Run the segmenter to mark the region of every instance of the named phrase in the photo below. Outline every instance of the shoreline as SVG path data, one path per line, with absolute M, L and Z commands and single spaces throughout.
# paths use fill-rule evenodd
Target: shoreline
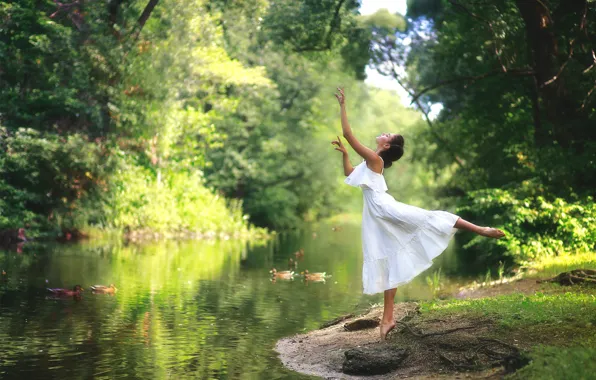
M 385 379 L 408 378 L 424 379 L 439 378 L 450 379 L 463 378 L 500 379 L 528 365 L 537 345 L 565 346 L 572 345 L 583 334 L 596 339 L 596 330 L 589 320 L 579 321 L 585 313 L 583 307 L 550 319 L 542 317 L 540 313 L 547 313 L 549 304 L 539 303 L 543 298 L 553 302 L 553 308 L 564 308 L 574 295 L 595 297 L 596 287 L 564 286 L 543 281 L 539 277 L 525 278 L 521 276 L 489 287 L 464 286 L 449 299 L 424 302 L 402 302 L 395 305 L 396 328 L 388 334 L 387 341 L 381 342 L 378 333 L 378 322 L 382 315 L 382 306 L 375 307 L 360 315 L 340 317 L 309 332 L 279 339 L 274 348 L 284 366 L 296 372 L 326 379 Z M 537 306 L 525 315 L 519 316 L 527 302 L 535 302 Z M 357 330 L 351 329 L 356 324 Z M 538 322 L 532 320 L 537 316 Z

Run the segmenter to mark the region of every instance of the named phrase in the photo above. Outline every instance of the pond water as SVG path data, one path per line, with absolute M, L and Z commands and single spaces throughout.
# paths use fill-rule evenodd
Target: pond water
M 22 251 L 0 251 L 0 343 L 0 379 L 104 379 L 120 378 L 143 379 L 163 378 L 296 379 L 308 378 L 283 368 L 273 348 L 278 338 L 312 329 L 340 315 L 364 309 L 382 300 L 382 295 L 366 296 L 361 293 L 361 275 L 360 226 L 344 225 L 334 231 L 331 225 L 319 225 L 316 229 L 281 235 L 265 245 L 228 241 L 162 242 L 143 246 L 94 242 L 66 245 L 25 246 Z M 458 266 L 453 250 L 449 250 L 436 260 L 435 266 L 398 291 L 399 300 L 425 299 L 433 296 L 425 279 L 442 266 L 444 273 Z M 326 272 L 332 276 L 324 283 L 305 283 L 298 278 L 292 281 L 271 281 L 269 271 L 273 267 L 287 270 L 289 258 L 302 247 L 305 255 L 298 263 L 298 271 Z M 50 297 L 46 287 L 71 287 L 79 283 L 85 290 L 80 299 Z M 115 295 L 91 294 L 89 285 L 114 283 L 118 289 Z

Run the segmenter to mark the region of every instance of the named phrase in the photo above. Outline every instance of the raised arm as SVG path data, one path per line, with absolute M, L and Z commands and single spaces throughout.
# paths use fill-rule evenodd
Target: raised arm
M 349 176 L 352 172 L 354 169 L 349 160 L 349 158 L 348 153 L 338 135 L 336 142 L 335 140 L 331 142 L 334 145 L 336 145 L 335 150 L 342 152 L 343 160 L 343 164 L 344 172 L 345 176 Z
M 347 118 L 347 114 L 345 102 L 345 98 L 344 89 L 338 88 L 339 93 L 335 95 L 339 102 L 341 111 L 341 120 L 343 135 L 350 145 L 361 157 L 367 161 L 367 165 L 372 169 L 380 173 L 383 166 L 382 160 L 376 152 L 360 143 L 353 134 Z

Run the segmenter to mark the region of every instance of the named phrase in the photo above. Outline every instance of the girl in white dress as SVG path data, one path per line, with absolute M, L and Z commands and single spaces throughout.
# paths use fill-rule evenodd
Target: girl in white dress
M 463 229 L 491 238 L 500 238 L 505 235 L 502 231 L 488 227 L 480 227 L 464 220 L 456 215 L 443 211 L 430 211 L 398 202 L 387 192 L 387 188 L 383 175 L 383 169 L 388 168 L 403 155 L 404 139 L 400 134 L 383 133 L 376 138 L 377 148 L 373 150 L 361 144 L 354 136 L 348 123 L 343 89 L 338 88 L 337 98 L 340 105 L 343 136 L 364 161 L 355 167 L 350 164 L 347 152 L 340 139 L 332 142 L 343 155 L 344 173 L 347 177 L 345 182 L 350 185 L 362 188 L 364 199 L 362 223 L 363 271 L 363 293 L 370 294 L 384 292 L 384 311 L 380 329 L 381 339 L 385 339 L 388 332 L 395 327 L 393 312 L 396 288 L 408 282 L 432 265 L 432 260 L 443 252 L 457 229 Z

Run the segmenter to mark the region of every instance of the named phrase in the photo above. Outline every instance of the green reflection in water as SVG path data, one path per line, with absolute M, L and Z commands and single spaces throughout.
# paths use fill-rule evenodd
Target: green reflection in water
M 308 378 L 284 369 L 273 350 L 276 339 L 318 327 L 322 323 L 339 315 L 367 307 L 382 300 L 382 295 L 362 296 L 361 291 L 360 227 L 347 225 L 335 233 L 326 225 L 318 228 L 316 239 L 310 230 L 283 235 L 265 246 L 250 246 L 241 242 L 164 242 L 148 246 L 102 245 L 97 243 L 63 246 L 25 247 L 22 254 L 15 252 L 0 252 L 0 268 L 5 271 L 0 289 L 0 377 L 5 378 L 165 378 L 245 378 L 249 379 Z M 270 282 L 270 268 L 286 269 L 290 257 L 301 247 L 306 253 L 297 270 L 324 271 L 332 275 L 325 283 L 305 283 L 299 280 Z M 409 285 L 398 289 L 399 300 L 427 298 L 431 295 L 424 277 L 439 266 L 455 266 L 454 256 L 449 252 L 440 257 L 436 265 Z M 70 287 L 79 283 L 86 289 L 81 300 L 48 298 L 46 287 Z M 118 290 L 115 296 L 90 294 L 89 285 L 115 283 Z

